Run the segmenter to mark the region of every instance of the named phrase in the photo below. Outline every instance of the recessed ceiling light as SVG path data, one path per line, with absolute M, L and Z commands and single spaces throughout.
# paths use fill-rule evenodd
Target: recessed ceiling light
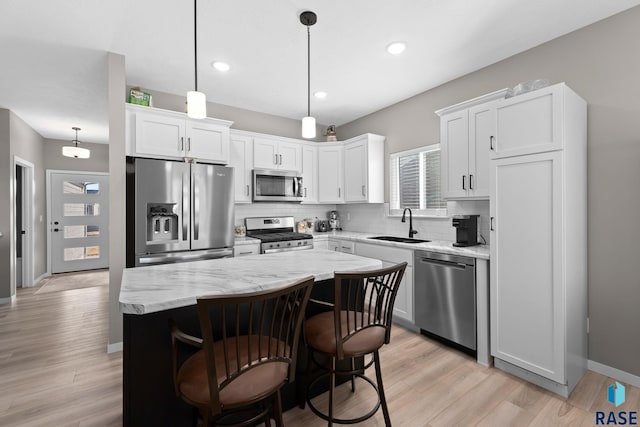
M 327 94 L 326 92 L 320 91 L 316 91 L 315 93 L 314 91 L 314 96 L 319 99 L 323 99 L 326 98 Z
M 397 55 L 403 52 L 406 48 L 406 44 L 402 42 L 396 42 L 389 44 L 387 47 L 387 52 L 394 55 Z
M 231 70 L 229 64 L 226 63 L 221 61 L 216 61 L 212 63 L 212 65 L 216 70 L 224 72 Z

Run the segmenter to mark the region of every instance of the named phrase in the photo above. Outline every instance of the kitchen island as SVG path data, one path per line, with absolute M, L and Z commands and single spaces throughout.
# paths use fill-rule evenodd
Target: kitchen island
M 325 250 L 314 249 L 270 254 L 125 269 L 123 273 L 119 302 L 121 311 L 124 315 L 123 360 L 123 426 L 192 425 L 193 409 L 174 395 L 171 371 L 171 348 L 168 321 L 173 318 L 185 332 L 198 336 L 200 332 L 196 307 L 197 297 L 203 295 L 229 295 L 278 288 L 310 275 L 316 277 L 312 298 L 329 300 L 333 293 L 332 280 L 335 271 L 359 271 L 381 268 L 383 263 L 379 260 Z M 302 391 L 299 383 L 286 385 L 282 392 L 285 408 L 294 406 Z M 298 362 L 298 373 L 306 364 Z M 306 358 L 306 352 L 300 352 L 299 357 Z

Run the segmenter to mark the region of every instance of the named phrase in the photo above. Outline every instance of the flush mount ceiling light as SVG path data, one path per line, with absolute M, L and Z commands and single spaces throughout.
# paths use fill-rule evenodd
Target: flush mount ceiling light
M 327 93 L 322 91 L 316 91 L 314 94 L 315 97 L 319 99 L 323 99 L 327 97 Z
M 187 91 L 187 114 L 189 118 L 202 119 L 206 117 L 206 95 L 198 90 L 197 54 L 197 0 L 194 0 L 194 58 L 195 80 L 195 91 Z
M 406 44 L 402 42 L 393 42 L 387 46 L 387 52 L 393 55 L 397 55 L 403 52 L 406 48 Z
M 231 70 L 229 64 L 221 61 L 215 61 L 212 63 L 212 67 L 219 71 L 224 72 Z
M 75 132 L 75 139 L 71 141 L 74 145 L 72 146 L 62 146 L 62 152 L 63 156 L 74 158 L 79 158 L 86 159 L 90 157 L 90 150 L 84 148 L 78 147 L 79 140 L 78 139 L 78 131 L 82 129 L 78 127 L 71 127 Z
M 314 25 L 317 21 L 317 17 L 315 13 L 310 11 L 306 11 L 301 13 L 299 18 L 301 23 L 307 27 L 307 55 L 308 71 L 307 75 L 308 79 L 307 96 L 308 94 L 307 116 L 302 119 L 302 138 L 315 138 L 316 134 L 316 122 L 315 118 L 311 116 L 310 111 L 310 34 L 310 26 Z

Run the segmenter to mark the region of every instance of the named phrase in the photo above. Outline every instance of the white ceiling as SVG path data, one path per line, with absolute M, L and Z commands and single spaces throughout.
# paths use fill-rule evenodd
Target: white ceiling
M 306 29 L 297 19 L 302 10 L 315 10 L 319 22 L 311 28 L 311 91 L 322 90 L 328 93 L 326 100 L 311 99 L 311 111 L 319 123 L 340 125 L 639 4 L 640 0 L 487 0 L 479 1 L 457 0 L 319 0 L 198 0 L 198 38 L 199 86 L 209 101 L 297 119 L 306 114 Z M 194 87 L 193 46 L 193 2 L 189 0 L 1 0 L 0 11 L 0 107 L 12 110 L 46 138 L 72 139 L 71 126 L 81 126 L 80 140 L 92 142 L 108 142 L 108 123 L 106 99 L 106 51 L 126 55 L 127 84 L 182 95 Z M 390 56 L 384 49 L 391 41 L 406 41 L 408 49 L 400 56 Z M 213 60 L 225 60 L 233 68 L 224 75 L 209 66 Z

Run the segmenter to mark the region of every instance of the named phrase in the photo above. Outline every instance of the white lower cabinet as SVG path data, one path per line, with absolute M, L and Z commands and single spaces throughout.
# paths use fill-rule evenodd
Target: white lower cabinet
M 355 243 L 355 254 L 366 257 L 382 260 L 385 267 L 407 261 L 408 264 L 406 269 L 399 289 L 396 298 L 393 311 L 394 317 L 402 319 L 412 323 L 414 322 L 414 293 L 413 270 L 413 251 L 411 250 L 361 243 Z
M 260 243 L 256 243 L 254 244 L 247 244 L 239 245 L 234 247 L 234 257 L 237 257 L 253 255 L 260 255 Z
M 321 239 L 314 237 L 313 242 L 313 248 L 316 249 L 322 249 L 329 250 L 328 239 L 321 238 L 323 239 Z M 331 249 L 334 250 L 336 249 Z
M 335 239 L 329 239 L 328 244 L 328 249 L 339 252 L 354 254 L 354 246 L 355 246 L 354 242 L 350 241 Z

